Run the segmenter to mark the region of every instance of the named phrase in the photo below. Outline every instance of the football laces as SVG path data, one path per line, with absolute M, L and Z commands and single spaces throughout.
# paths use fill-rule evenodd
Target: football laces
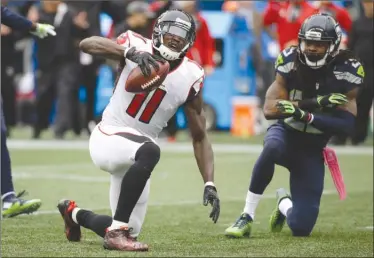
M 153 79 L 144 84 L 141 85 L 141 88 L 144 90 L 148 88 L 157 82 L 160 78 L 159 74 L 158 76 L 157 74 Z

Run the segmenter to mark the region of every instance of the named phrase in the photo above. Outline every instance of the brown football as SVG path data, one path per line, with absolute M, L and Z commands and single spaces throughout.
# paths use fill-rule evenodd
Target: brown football
M 126 91 L 133 93 L 137 93 L 146 92 L 150 91 L 160 86 L 165 79 L 169 71 L 170 67 L 168 62 L 163 63 L 156 61 L 159 65 L 159 69 L 157 73 L 153 66 L 151 66 L 151 75 L 147 77 L 143 75 L 139 66 L 133 69 L 130 73 L 127 79 L 125 86 Z

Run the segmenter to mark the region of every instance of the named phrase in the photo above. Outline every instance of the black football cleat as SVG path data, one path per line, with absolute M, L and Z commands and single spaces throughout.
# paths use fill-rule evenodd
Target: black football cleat
M 65 225 L 65 232 L 66 236 L 69 241 L 77 242 L 80 241 L 81 237 L 81 232 L 80 225 L 79 225 L 72 220 L 72 212 L 74 208 L 78 207 L 74 201 L 63 199 L 58 203 L 57 207 L 64 221 Z

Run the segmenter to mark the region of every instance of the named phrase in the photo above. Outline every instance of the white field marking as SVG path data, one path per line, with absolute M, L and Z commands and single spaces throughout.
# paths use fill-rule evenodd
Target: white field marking
M 88 141 L 68 141 L 46 140 L 15 140 L 11 139 L 7 142 L 9 149 L 34 150 L 40 150 L 44 149 L 53 150 L 87 150 L 88 153 Z M 258 154 L 262 149 L 262 145 L 256 144 L 251 145 L 237 144 L 213 144 L 213 148 L 216 153 L 247 153 Z M 333 146 L 337 154 L 359 155 L 366 155 L 373 156 L 373 147 L 354 147 L 350 146 L 338 147 Z M 167 143 L 161 142 L 160 145 L 162 152 L 183 153 L 189 153 L 193 151 L 192 144 L 188 143 Z
M 356 227 L 359 229 L 363 230 L 367 230 L 370 231 L 368 230 L 373 231 L 374 230 L 374 226 L 368 226 L 364 227 Z
M 183 201 L 179 201 L 177 202 L 173 201 L 167 202 L 169 201 L 164 201 L 160 202 L 154 201 L 148 203 L 149 206 L 159 207 L 168 206 L 175 206 L 192 205 L 196 205 L 201 204 L 202 206 L 202 201 L 192 200 L 187 200 Z M 59 212 L 56 207 L 56 210 L 44 210 L 36 212 L 29 215 L 44 215 L 59 214 Z M 245 202 L 245 198 L 224 198 L 226 199 L 221 199 L 221 202 L 233 202 L 240 201 Z M 95 211 L 111 210 L 110 209 L 109 204 L 108 207 L 104 207 L 88 208 L 88 210 Z M 267 194 L 263 195 L 262 199 L 274 199 L 275 201 L 275 194 Z M 328 195 L 337 194 L 335 190 L 325 190 L 324 192 L 323 190 L 323 195 Z M 87 208 L 82 207 L 85 209 Z
M 105 182 L 110 182 L 110 178 L 109 176 L 103 177 L 105 176 L 83 176 L 71 174 L 56 174 L 52 173 L 46 174 L 48 173 L 39 174 L 24 172 L 18 172 L 16 169 L 15 174 L 13 171 L 12 177 L 17 179 L 30 180 L 36 180 L 41 181 L 39 180 L 53 179 L 69 181 L 74 181 L 82 183 Z

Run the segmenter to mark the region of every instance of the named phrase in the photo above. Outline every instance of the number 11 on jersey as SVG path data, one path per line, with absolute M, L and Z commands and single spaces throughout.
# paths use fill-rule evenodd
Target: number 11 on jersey
M 144 109 L 139 118 L 139 121 L 148 124 L 157 110 L 160 105 L 166 94 L 166 91 L 160 88 L 157 88 L 154 92 L 152 96 L 146 104 L 145 108 Z M 131 102 L 126 110 L 126 113 L 132 117 L 135 118 L 138 113 L 146 100 L 149 93 L 139 93 L 134 96 Z

